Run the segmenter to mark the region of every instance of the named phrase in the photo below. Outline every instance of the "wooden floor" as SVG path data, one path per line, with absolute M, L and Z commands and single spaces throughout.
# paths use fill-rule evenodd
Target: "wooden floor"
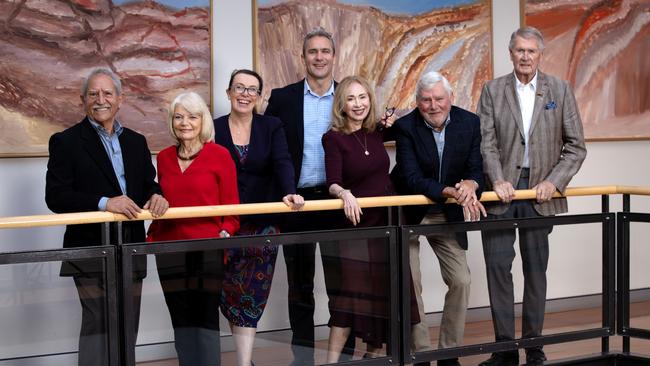
M 547 314 L 545 320 L 544 334 L 551 334 L 600 327 L 601 321 L 601 310 L 598 308 L 552 313 Z M 569 358 L 599 353 L 601 345 L 600 339 L 582 341 L 553 345 L 549 345 L 544 348 L 549 361 Z M 269 341 L 261 342 L 267 344 L 263 347 L 256 347 L 254 351 L 253 360 L 257 366 L 267 366 L 288 365 L 293 358 L 287 340 L 268 346 Z M 493 342 L 493 330 L 491 321 L 482 321 L 467 324 L 465 334 L 465 344 L 475 344 Z M 630 310 L 632 327 L 650 329 L 650 302 L 632 304 Z M 631 344 L 632 352 L 650 357 L 650 340 L 638 340 L 632 339 Z M 325 362 L 327 341 L 318 341 L 316 347 L 316 355 L 317 365 Z M 178 366 L 176 359 L 139 363 L 140 366 Z M 460 362 L 464 365 L 476 365 L 490 355 L 479 355 L 462 358 Z M 235 352 L 223 352 L 222 357 L 222 366 L 235 365 Z M 610 337 L 610 351 L 622 351 L 622 337 Z M 431 332 L 433 345 L 437 344 L 438 327 L 432 327 Z M 360 358 L 364 351 L 364 346 L 358 342 L 355 358 Z M 523 351 L 520 351 L 521 361 L 525 359 Z M 264 334 L 259 336 L 265 338 Z

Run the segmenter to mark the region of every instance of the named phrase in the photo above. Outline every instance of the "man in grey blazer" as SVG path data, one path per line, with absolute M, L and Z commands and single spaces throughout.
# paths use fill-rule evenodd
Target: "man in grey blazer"
M 556 190 L 563 193 L 572 177 L 577 173 L 586 156 L 582 124 L 574 96 L 566 82 L 538 70 L 545 43 L 540 32 L 532 27 L 523 27 L 512 33 L 508 50 L 515 72 L 488 82 L 483 88 L 477 112 L 480 118 L 482 139 L 481 146 L 487 188 L 495 191 L 501 201 L 486 207 L 491 219 L 548 216 L 567 212 L 566 198 L 551 199 Z M 511 269 L 514 258 L 515 229 L 482 231 L 482 235 L 493 324 L 497 341 L 515 340 L 514 297 Z M 522 260 L 524 283 L 522 326 L 522 338 L 539 337 L 543 329 L 546 295 L 546 272 L 549 255 L 548 235 L 552 227 L 537 227 L 528 229 L 519 229 L 519 243 Z M 495 353 L 481 366 L 519 365 L 519 356 L 517 350 Z M 541 347 L 526 349 L 526 363 L 541 365 L 546 358 Z M 536 200 L 514 201 L 516 189 L 536 189 Z

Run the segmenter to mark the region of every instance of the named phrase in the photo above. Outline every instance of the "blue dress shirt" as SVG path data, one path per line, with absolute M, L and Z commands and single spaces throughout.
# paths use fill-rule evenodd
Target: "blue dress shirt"
M 436 131 L 430 124 L 425 121 L 425 125 L 431 130 L 436 144 L 438 155 L 439 160 L 439 164 L 438 171 L 439 171 L 438 182 L 442 182 L 441 172 L 442 174 L 442 169 L 441 169 L 445 143 L 445 133 L 446 127 L 450 122 L 450 116 L 448 115 L 446 120 L 444 123 L 442 128 L 440 132 Z
M 97 132 L 110 160 L 122 192 L 125 196 L 127 194 L 125 173 L 123 159 L 119 137 L 123 130 L 121 124 L 116 120 L 113 126 L 114 133 L 109 135 L 105 128 L 89 118 L 91 124 Z M 101 211 L 106 211 L 106 205 L 109 198 L 107 197 L 102 197 L 98 204 L 98 209 Z
M 325 184 L 326 180 L 324 157 L 324 152 L 321 140 L 324 133 L 328 132 L 331 122 L 332 107 L 334 99 L 334 82 L 323 96 L 319 96 L 311 90 L 307 81 L 304 81 L 304 105 L 303 109 L 304 135 L 303 157 L 301 171 L 298 183 L 298 188 L 312 187 Z

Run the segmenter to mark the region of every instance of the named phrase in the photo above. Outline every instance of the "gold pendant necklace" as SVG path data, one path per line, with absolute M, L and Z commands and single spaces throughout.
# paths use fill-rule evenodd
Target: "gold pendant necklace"
M 356 135 L 354 132 L 352 134 L 359 144 L 364 150 L 364 154 L 367 156 L 371 155 L 370 154 L 367 147 L 367 135 L 368 134 L 364 133 L 364 143 L 362 144 L 360 140 Z

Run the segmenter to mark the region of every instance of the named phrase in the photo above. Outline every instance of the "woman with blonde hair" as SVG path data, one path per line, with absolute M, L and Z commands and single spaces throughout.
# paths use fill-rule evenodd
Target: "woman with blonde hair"
M 170 133 L 177 143 L 159 152 L 157 157 L 158 179 L 162 189 L 171 207 L 235 204 L 239 203 L 235 165 L 228 151 L 214 142 L 214 128 L 211 114 L 205 102 L 197 93 L 189 92 L 178 95 L 171 104 L 168 118 Z M 223 273 L 223 249 L 209 251 L 161 254 L 156 255 L 157 269 L 174 330 L 175 346 L 180 366 L 211 366 L 219 364 L 220 356 L 219 319 L 218 313 Z M 227 237 L 238 231 L 240 225 L 238 216 L 226 216 L 163 220 L 154 221 L 149 229 L 148 241 L 182 240 Z
M 389 175 L 389 158 L 383 144 L 383 129 L 379 132 L 375 110 L 375 96 L 367 80 L 357 76 L 349 76 L 342 80 L 336 89 L 332 114 L 332 127 L 322 138 L 325 155 L 326 175 L 330 195 L 343 200 L 346 227 L 359 227 L 384 226 L 388 224 L 387 208 L 374 208 L 361 210 L 356 197 L 366 197 L 392 195 L 393 190 Z M 368 345 L 365 357 L 374 357 L 383 344 L 387 342 L 390 333 L 389 326 L 390 303 L 387 283 L 390 283 L 386 241 L 370 239 L 362 242 L 340 243 L 341 277 L 345 279 L 337 296 L 330 300 L 330 331 L 327 363 L 336 362 L 351 331 Z M 386 114 L 381 120 L 382 127 L 390 127 L 394 120 Z

